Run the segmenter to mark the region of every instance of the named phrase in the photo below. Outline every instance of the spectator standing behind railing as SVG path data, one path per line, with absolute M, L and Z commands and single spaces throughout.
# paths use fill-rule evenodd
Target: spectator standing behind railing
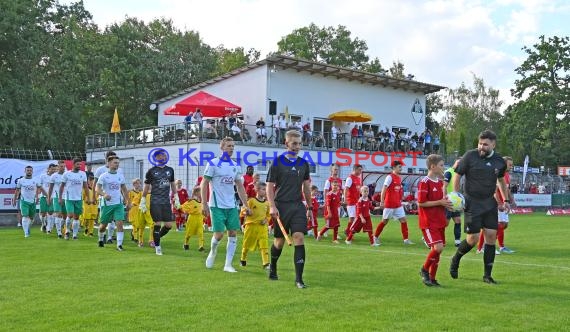
M 278 136 L 278 140 L 279 144 L 283 144 L 284 143 L 285 135 L 288 126 L 284 115 L 280 115 L 278 121 L 278 129 L 279 127 Z
M 438 134 L 435 134 L 433 138 L 433 151 L 436 155 L 439 151 L 440 141 Z
M 200 109 L 198 108 L 194 114 L 193 117 L 193 121 L 198 123 L 199 129 L 200 134 L 202 133 L 203 127 L 203 116 Z
M 431 139 L 432 141 L 431 131 L 428 129 L 426 129 L 424 138 L 425 144 L 424 154 L 427 155 L 431 154 Z

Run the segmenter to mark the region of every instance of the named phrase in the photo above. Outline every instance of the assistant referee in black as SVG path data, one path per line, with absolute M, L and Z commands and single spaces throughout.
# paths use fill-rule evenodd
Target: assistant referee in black
M 460 260 L 466 254 L 477 244 L 480 230 L 484 230 L 485 243 L 483 259 L 484 263 L 484 272 L 483 281 L 490 284 L 497 284 L 491 275 L 495 257 L 495 247 L 498 224 L 498 205 L 494 195 L 497 185 L 503 197 L 508 197 L 506 184 L 504 180 L 504 176 L 507 166 L 502 157 L 494 151 L 497 137 L 495 133 L 489 130 L 485 130 L 479 134 L 478 147 L 465 153 L 454 172 L 460 175 L 453 178 L 453 187 L 455 192 L 459 192 L 461 175 L 465 175 L 465 202 L 464 229 L 467 236 L 460 244 L 451 260 L 450 269 L 451 278 L 457 279 Z M 505 199 L 505 208 L 509 210 L 509 201 Z
M 307 287 L 303 280 L 303 273 L 305 261 L 305 253 L 304 238 L 307 228 L 307 219 L 313 219 L 312 211 L 303 204 L 303 194 L 310 207 L 311 198 L 310 193 L 310 172 L 309 163 L 298 155 L 301 148 L 301 133 L 295 130 L 291 130 L 285 133 L 285 142 L 287 151 L 276 158 L 268 171 L 267 180 L 267 198 L 270 205 L 270 214 L 275 220 L 279 216 L 286 231 L 292 234 L 294 249 L 294 260 L 296 276 L 296 287 L 302 289 Z M 277 262 L 281 254 L 284 243 L 284 236 L 277 224 L 274 228 L 274 240 L 271 250 L 271 258 L 269 279 L 278 280 L 277 269 Z

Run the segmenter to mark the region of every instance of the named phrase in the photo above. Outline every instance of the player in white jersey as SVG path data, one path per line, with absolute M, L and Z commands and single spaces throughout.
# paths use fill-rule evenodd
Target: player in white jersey
M 51 229 L 53 228 L 53 205 L 48 204 L 47 197 L 51 175 L 56 172 L 57 165 L 53 164 L 50 164 L 47 169 L 46 173 L 42 174 L 39 180 L 41 184 L 40 191 L 40 213 L 42 225 L 42 231 L 44 232 L 51 233 Z
M 20 210 L 22 218 L 21 222 L 25 238 L 30 237 L 30 225 L 36 213 L 36 203 L 38 200 L 38 194 L 41 184 L 38 180 L 33 178 L 33 170 L 32 166 L 25 166 L 25 177 L 19 178 L 16 185 L 16 189 L 14 193 L 13 205 L 15 208 L 17 199 L 20 195 Z
M 65 161 L 59 159 L 58 164 L 58 171 L 52 175 L 50 179 L 50 183 L 48 191 L 48 204 L 52 204 L 55 215 L 55 224 L 58 236 L 58 238 L 63 238 L 62 233 L 62 226 L 63 220 L 67 218 L 67 213 L 65 209 L 65 205 L 61 205 L 59 202 L 59 189 L 61 185 L 62 179 L 64 173 L 66 168 Z
M 72 221 L 73 239 L 76 241 L 79 230 L 79 216 L 81 215 L 83 206 L 82 197 L 82 189 L 88 197 L 88 190 L 86 173 L 80 170 L 81 164 L 81 159 L 75 158 L 73 161 L 73 166 L 72 171 L 68 171 L 63 174 L 59 190 L 59 203 L 63 204 L 64 199 L 68 216 Z M 66 218 L 66 230 L 67 230 L 65 238 L 68 239 L 69 237 L 70 222 Z M 91 199 L 86 203 L 91 204 Z
M 113 221 L 108 224 L 107 229 L 107 243 L 112 244 L 113 235 L 116 227 L 115 221 Z M 107 161 L 106 164 L 98 168 L 97 169 L 94 174 L 94 183 L 97 183 L 98 178 L 104 173 L 109 171 L 109 165 Z M 113 151 L 108 151 L 105 155 L 105 161 L 111 156 L 116 156 L 116 153 Z M 96 186 L 93 186 L 93 200 L 96 196 Z M 124 174 L 121 168 L 118 168 L 117 173 Z M 102 202 L 101 198 L 99 201 L 99 210 L 101 210 Z
M 240 228 L 239 217 L 235 196 L 234 185 L 244 207 L 246 207 L 246 215 L 252 215 L 247 204 L 247 196 L 242 181 L 241 167 L 235 164 L 231 157 L 234 151 L 235 144 L 232 138 L 227 137 L 221 140 L 220 146 L 222 153 L 222 157 L 214 158 L 206 167 L 201 185 L 202 208 L 203 213 L 206 217 L 211 214 L 214 233 L 211 240 L 211 248 L 205 264 L 207 268 L 213 268 L 218 246 L 223 237 L 223 231 L 228 230 L 228 238 L 225 264 L 223 270 L 230 273 L 237 272 L 232 265 L 233 258 L 237 244 L 237 232 Z M 207 195 L 209 186 L 210 192 L 209 203 Z
M 119 160 L 118 156 L 111 156 L 106 160 L 109 167 L 109 172 L 104 173 L 100 176 L 96 185 L 97 194 L 103 198 L 100 216 L 99 237 L 99 247 L 104 247 L 104 237 L 107 224 L 114 220 L 117 224 L 117 251 L 123 251 L 122 243 L 124 238 L 123 223 L 125 219 L 125 204 L 129 210 L 128 197 L 128 192 L 124 175 L 118 172 Z

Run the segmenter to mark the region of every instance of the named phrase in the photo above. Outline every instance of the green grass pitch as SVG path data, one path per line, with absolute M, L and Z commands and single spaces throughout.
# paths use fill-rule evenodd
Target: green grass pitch
M 225 254 L 225 239 L 220 247 L 214 269 L 207 270 L 204 264 L 207 252 L 197 252 L 196 238 L 191 240 L 191 251 L 182 250 L 183 233 L 171 231 L 163 240 L 164 257 L 156 256 L 150 247 L 138 248 L 133 242 L 125 240 L 125 252 L 117 252 L 113 244 L 98 249 L 96 238 L 81 237 L 76 241 L 59 240 L 54 236 L 41 233 L 38 225 L 34 225 L 31 238 L 25 239 L 20 228 L 0 228 L 0 318 L 0 330 L 7 331 L 326 331 L 561 331 L 570 329 L 570 254 L 568 242 L 570 217 L 550 217 L 538 214 L 511 217 L 510 227 L 506 231 L 506 243 L 517 253 L 497 256 L 493 274 L 499 285 L 489 285 L 482 282 L 483 267 L 482 258 L 473 251 L 462 259 L 459 280 L 451 279 L 448 272 L 449 259 L 456 249 L 451 245 L 444 250 L 438 273 L 441 288 L 428 288 L 422 284 L 418 272 L 428 250 L 422 243 L 416 216 L 409 216 L 411 246 L 402 245 L 399 225 L 392 221 L 384 230 L 381 247 L 369 247 L 366 234 L 357 234 L 351 246 L 331 244 L 331 235 L 319 243 L 311 238 L 306 241 L 307 256 L 304 279 L 310 287 L 302 291 L 294 287 L 293 248 L 285 247 L 279 263 L 279 281 L 269 281 L 258 252 L 249 254 L 247 267 L 239 267 L 240 244 L 233 262 L 239 273 L 231 274 L 222 271 Z M 453 239 L 453 227 L 447 227 L 447 240 Z M 207 248 L 212 234 L 205 233 Z

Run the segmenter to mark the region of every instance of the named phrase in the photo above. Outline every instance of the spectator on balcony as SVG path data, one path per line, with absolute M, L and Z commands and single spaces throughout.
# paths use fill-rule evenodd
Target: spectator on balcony
M 299 119 L 293 123 L 292 124 L 292 129 L 299 131 L 301 134 L 302 130 L 302 125 L 300 119 Z
M 338 148 L 338 136 L 340 132 L 338 128 L 337 128 L 334 123 L 331 128 L 331 139 L 333 146 L 333 148 Z
M 420 151 L 424 151 L 424 143 L 425 139 L 423 131 L 418 138 L 418 148 Z
M 375 150 L 376 146 L 376 142 L 374 134 L 371 127 L 369 126 L 364 132 L 364 136 L 369 150 Z
M 427 155 L 431 154 L 431 139 L 432 141 L 431 131 L 428 129 L 427 128 L 425 132 L 424 139 L 425 143 L 424 154 Z
M 193 121 L 197 123 L 200 129 L 200 133 L 202 131 L 203 121 L 203 114 L 202 114 L 200 109 L 198 108 L 194 114 L 193 117 Z
M 394 131 L 389 131 L 388 134 L 389 147 L 389 151 L 393 151 L 395 150 L 396 134 Z
M 278 119 L 278 126 L 279 130 L 278 133 L 278 142 L 283 145 L 285 137 L 286 130 L 287 132 L 288 125 L 284 115 L 280 115 Z
M 207 123 L 204 132 L 206 138 L 213 139 L 219 139 L 219 135 L 218 135 L 214 119 L 210 121 L 207 121 Z
M 440 141 L 438 134 L 435 134 L 433 138 L 433 152 L 436 154 L 438 154 L 439 151 Z
M 262 144 L 266 144 L 265 143 L 267 139 L 267 135 L 265 126 L 265 122 L 262 116 L 261 118 L 256 122 L 256 130 L 257 142 Z
M 364 132 L 362 128 L 362 126 L 358 126 L 358 130 L 357 143 L 358 149 L 362 149 L 364 136 Z
M 351 147 L 352 149 L 356 149 L 358 137 L 358 126 L 355 124 L 353 128 L 351 130 Z
M 236 125 L 237 119 L 235 113 L 231 113 L 228 120 L 229 126 L 230 130 L 231 129 Z
M 302 130 L 303 128 L 303 141 L 305 145 L 308 145 L 312 140 L 313 133 L 311 129 L 310 121 L 309 120 L 303 125 Z
M 219 122 L 217 130 L 220 131 L 221 131 L 221 136 L 224 137 L 225 137 L 228 130 L 228 122 L 225 116 L 219 121 Z
M 384 151 L 385 134 L 383 129 L 379 129 L 378 133 L 377 133 L 376 137 L 378 148 L 378 150 Z

